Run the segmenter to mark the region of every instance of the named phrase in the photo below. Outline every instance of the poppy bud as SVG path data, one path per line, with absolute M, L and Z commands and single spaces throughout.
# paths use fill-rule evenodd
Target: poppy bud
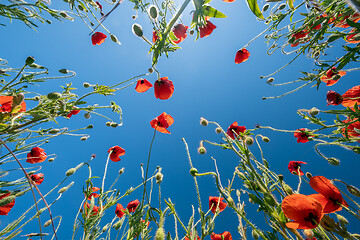
M 241 196 L 241 192 L 238 188 L 236 191 L 236 194 L 239 198 Z
M 197 149 L 197 150 L 199 154 L 205 154 L 206 152 L 206 151 L 205 147 L 201 146 Z
M 29 66 L 35 62 L 35 58 L 31 56 L 27 57 L 27 58 L 25 62 L 25 64 Z
M 88 112 L 84 114 L 84 116 L 86 119 L 90 119 L 91 118 L 91 114 Z
M 250 146 L 251 145 L 255 142 L 254 141 L 252 137 L 246 137 L 245 139 L 245 143 Z
M 69 18 L 69 16 L 66 12 L 62 11 L 60 12 L 60 16 L 62 16 L 64 18 Z
M 62 97 L 61 93 L 57 92 L 51 92 L 53 93 L 49 93 L 47 96 L 47 98 L 52 100 L 56 100 Z
M 158 183 L 158 184 L 162 182 L 163 178 L 163 174 L 161 172 L 157 172 L 159 173 L 156 173 L 155 177 L 156 179 L 156 183 Z
M 111 126 L 111 122 L 106 122 L 106 126 L 109 126 L 107 127 Z
M 55 160 L 55 158 L 49 158 L 48 161 L 51 162 Z
M 76 172 L 76 168 L 71 168 L 66 171 L 66 176 L 68 177 L 72 175 Z
M 40 99 L 40 97 L 38 96 L 36 96 L 32 99 L 35 101 L 39 101 Z
M 284 178 L 285 177 L 281 174 L 279 174 L 278 177 L 279 181 L 282 182 Z
M 148 10 L 148 12 L 151 18 L 155 20 L 156 18 L 157 20 L 158 14 L 158 10 L 156 6 L 155 5 L 151 5 Z
M 153 73 L 154 69 L 153 71 L 153 68 L 149 68 L 148 71 L 149 73 Z
M 71 182 L 69 185 L 60 189 L 59 189 L 58 193 L 61 194 L 68 190 L 74 183 L 75 182 Z
M 284 189 L 287 194 L 289 195 L 293 194 L 293 192 L 292 188 L 288 185 L 284 183 L 283 186 Z
M 122 223 L 122 221 L 120 220 L 114 224 L 113 227 L 116 231 L 117 230 L 121 227 Z
M 79 3 L 78 8 L 80 11 L 84 11 L 84 9 Z
M 335 214 L 337 218 L 342 225 L 348 225 L 349 223 L 349 222 L 344 216 L 337 214 Z
M 46 23 L 51 24 L 53 23 L 49 20 L 45 20 Z
M 309 179 L 312 178 L 312 174 L 310 172 L 306 172 L 305 176 Z
M 104 232 L 108 229 L 109 225 L 107 224 L 102 228 L 102 232 Z
M 120 175 L 124 172 L 125 168 L 124 167 L 119 170 L 119 175 Z
M 46 68 L 42 66 L 35 63 L 32 64 L 28 66 L 31 68 L 40 69 L 44 69 Z
M 90 86 L 90 84 L 86 82 L 84 82 L 83 85 L 84 88 L 89 88 Z
M 79 139 L 82 141 L 86 141 L 88 138 L 88 136 L 84 136 Z
M 316 107 L 312 107 L 314 108 L 311 108 L 309 112 L 311 116 L 314 116 L 318 114 L 319 113 L 319 109 L 316 108 Z
M 137 18 L 136 15 L 132 15 L 132 19 L 135 20 Z
M 195 32 L 192 28 L 189 32 L 190 35 L 193 35 Z
M 208 124 L 208 122 L 205 118 L 201 117 L 200 120 L 200 124 L 204 126 L 207 126 Z
M 194 178 L 198 172 L 198 170 L 197 169 L 193 167 L 193 168 L 190 169 L 190 173 Z
M 259 235 L 255 229 L 252 229 L 252 237 L 256 240 L 260 239 L 259 238 Z
M 47 221 L 46 221 L 43 226 L 43 227 L 47 227 L 47 226 L 51 225 L 52 221 L 51 219 Z
M 268 83 L 268 84 L 273 82 L 275 80 L 273 79 L 275 78 L 271 77 L 267 79 L 266 83 Z
M 349 193 L 350 193 L 355 196 L 360 197 L 360 190 L 354 186 L 350 185 L 346 185 L 346 187 Z
M 266 142 L 266 143 L 270 142 L 270 139 L 268 137 L 264 136 L 263 138 L 262 136 L 262 141 Z
M 220 132 L 221 134 L 221 128 L 219 127 L 215 129 L 215 132 L 219 134 Z
M 228 196 L 227 201 L 230 207 L 231 206 L 235 206 L 235 204 L 233 198 L 229 197 Z
M 135 35 L 139 37 L 143 37 L 143 32 L 142 27 L 138 24 L 136 23 L 132 25 L 132 30 Z
M 61 131 L 59 130 L 61 129 L 58 129 L 54 128 L 56 129 L 52 129 L 47 133 L 52 134 L 56 134 Z
M 116 36 L 112 34 L 111 33 L 110 37 L 113 42 L 118 43 L 119 42 Z
M 109 125 L 114 128 L 118 127 L 118 124 L 115 122 L 113 122 Z
M 69 70 L 65 69 L 60 69 L 59 72 L 63 74 L 68 74 L 69 72 Z
M 155 236 L 155 240 L 164 240 L 165 238 L 165 233 L 164 228 L 160 227 L 159 227 L 156 232 Z
M 340 164 L 340 160 L 336 158 L 330 157 L 331 158 L 327 158 L 327 160 L 329 164 L 334 165 L 336 166 Z
M 286 6 L 285 2 L 284 4 L 283 2 L 278 8 L 278 10 L 283 10 Z
M 263 7 L 262 12 L 264 12 L 268 10 L 270 6 L 269 4 L 265 4 Z
M 93 127 L 93 125 L 91 124 L 87 126 L 86 129 L 92 129 Z

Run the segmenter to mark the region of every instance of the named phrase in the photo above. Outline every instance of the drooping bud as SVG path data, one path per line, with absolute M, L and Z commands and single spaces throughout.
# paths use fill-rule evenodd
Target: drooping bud
M 312 239 L 314 235 L 313 231 L 310 229 L 307 229 L 303 230 L 303 232 L 307 239 Z
M 111 123 L 113 122 L 106 122 L 106 126 L 109 126 L 107 127 L 111 126 Z
M 149 73 L 153 73 L 154 69 L 153 71 L 153 68 L 149 68 L 148 71 Z
M 116 36 L 112 34 L 111 33 L 110 37 L 113 42 L 118 43 L 119 42 Z
M 200 124 L 204 126 L 207 126 L 208 124 L 208 122 L 205 118 L 201 117 L 200 120 Z
M 88 112 L 84 114 L 84 116 L 86 119 L 90 119 L 91 118 L 91 114 Z
M 122 221 L 120 220 L 114 224 L 113 227 L 116 231 L 117 230 L 121 227 L 122 223 Z
M 279 10 L 283 10 L 286 6 L 285 2 L 284 4 L 283 2 L 278 8 Z
M 60 69 L 59 72 L 63 74 L 68 74 L 70 71 L 66 69 Z
M 49 157 L 48 162 L 52 162 L 56 159 L 54 158 L 50 158 Z
M 312 178 L 312 174 L 310 172 L 306 172 L 305 176 L 309 179 Z
M 262 141 L 266 142 L 266 143 L 270 142 L 270 139 L 268 137 L 264 136 L 262 137 Z
M 27 58 L 25 62 L 25 64 L 29 66 L 35 62 L 35 58 L 31 56 L 27 57 Z
M 143 37 L 143 32 L 142 27 L 138 24 L 136 23 L 132 25 L 132 30 L 135 35 L 139 37 Z
M 72 175 L 76 172 L 76 168 L 71 168 L 67 170 L 65 174 L 66 174 L 67 178 L 68 177 Z
M 88 136 L 84 136 L 79 139 L 82 141 L 86 141 L 88 138 Z
M 160 184 L 162 182 L 163 178 L 163 174 L 161 172 L 157 172 L 159 173 L 156 173 L 155 177 L 156 181 L 156 183 Z
M 360 197 L 360 190 L 354 186 L 350 185 L 346 185 L 346 187 L 349 193 L 350 193 L 355 196 Z
M 67 191 L 74 183 L 75 182 L 71 182 L 69 185 L 60 189 L 59 189 L 58 193 L 61 194 Z
M 285 177 L 281 174 L 279 174 L 278 177 L 279 181 L 282 182 L 284 178 Z
M 255 142 L 254 141 L 252 137 L 246 137 L 245 139 L 245 143 L 250 146 L 251 145 Z
M 56 100 L 62 97 L 61 93 L 57 92 L 51 92 L 53 93 L 49 93 L 47 96 L 47 98 L 52 100 Z
M 264 12 L 268 10 L 270 6 L 269 4 L 265 4 L 262 9 L 262 12 Z
M 330 157 L 331 158 L 327 158 L 327 160 L 329 164 L 334 165 L 336 166 L 340 164 L 340 160 L 336 158 Z
M 158 9 L 155 5 L 151 5 L 148 9 L 148 12 L 151 18 L 155 20 L 157 19 L 158 15 Z
M 190 169 L 190 173 L 194 178 L 198 172 L 198 170 L 197 169 L 193 167 L 193 168 Z
M 110 224 L 106 224 L 102 229 L 102 232 L 104 232 L 108 229 L 109 225 Z
M 86 129 L 92 129 L 93 127 L 93 125 L 91 124 L 87 126 Z
M 311 108 L 309 112 L 311 116 L 314 116 L 318 114 L 320 110 L 315 107 Z
M 335 213 L 336 216 L 339 221 L 342 225 L 348 225 L 349 223 L 349 221 L 343 216 Z
M 268 83 L 268 84 L 273 82 L 275 80 L 273 79 L 275 78 L 271 77 L 267 79 L 266 83 Z
M 122 167 L 119 171 L 119 175 L 123 174 L 125 170 L 124 166 L 123 169 Z
M 206 153 L 206 149 L 203 145 L 203 141 L 200 141 L 200 145 L 198 149 L 197 150 L 199 154 L 205 154 Z
M 114 128 L 118 127 L 118 124 L 115 122 L 113 122 L 109 125 Z
M 91 85 L 87 82 L 84 82 L 83 85 L 84 88 L 89 88 L 90 86 Z
M 219 134 L 220 132 L 221 134 L 221 128 L 219 127 L 215 129 L 215 132 Z
M 283 187 L 286 193 L 289 195 L 293 194 L 293 192 L 292 188 L 288 185 L 284 183 L 283 182 Z

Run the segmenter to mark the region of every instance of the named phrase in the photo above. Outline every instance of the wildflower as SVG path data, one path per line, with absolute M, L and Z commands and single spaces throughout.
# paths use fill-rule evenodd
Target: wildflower
M 345 107 L 354 107 L 355 103 L 357 103 L 357 105 L 360 105 L 360 85 L 356 86 L 354 86 L 354 87 L 346 91 L 342 96 L 343 102 L 342 100 L 342 105 Z
M 214 214 L 215 214 L 215 213 L 217 209 L 220 213 L 221 212 L 226 208 L 227 204 L 228 203 L 222 202 L 224 199 L 225 198 L 215 197 L 211 197 L 210 195 L 209 200 L 209 207 Z
M 117 162 L 121 160 L 119 156 L 121 156 L 125 155 L 125 150 L 122 148 L 118 146 L 113 146 L 115 147 L 111 147 L 108 151 L 109 154 L 110 152 L 110 160 L 114 161 L 112 162 Z
M 0 196 L 0 200 L 1 202 L 4 201 L 4 203 L 9 202 L 7 201 L 6 200 L 7 197 L 10 202 L 4 205 L 0 206 L 0 215 L 7 215 L 10 211 L 14 205 L 15 203 L 15 198 L 14 196 L 10 196 L 11 194 L 11 192 L 7 191 L 6 192 L 2 192 Z M 11 202 L 10 200 L 13 198 L 13 199 Z
M 160 99 L 163 100 L 169 99 L 172 95 L 174 91 L 174 86 L 172 82 L 173 81 L 168 80 L 168 77 L 163 77 L 155 81 L 154 85 L 154 89 L 155 97 Z
M 317 227 L 320 221 L 323 216 L 323 207 L 320 202 L 313 198 L 312 197 L 300 194 L 293 194 L 284 198 L 282 202 L 282 208 L 284 215 L 294 221 L 286 223 L 286 227 L 294 229 L 312 229 Z
M 315 191 L 319 193 L 320 194 L 313 194 L 309 196 L 313 198 L 320 202 L 323 206 L 323 214 L 332 213 L 336 211 L 340 211 L 342 209 L 341 205 L 346 206 L 347 208 L 348 205 L 343 198 L 339 190 L 332 184 L 330 180 L 322 176 L 314 176 L 309 180 L 310 185 Z
M 210 237 L 211 237 L 211 240 L 232 240 L 232 236 L 231 236 L 230 232 L 226 231 L 220 234 L 216 234 L 213 232 Z
M 118 203 L 116 207 L 115 214 L 120 218 L 122 218 L 125 214 L 125 207 L 124 209 L 122 205 Z
M 190 238 L 187 236 L 185 236 L 185 240 L 196 240 L 194 239 L 200 240 L 200 238 L 197 234 L 196 236 L 198 236 L 194 238 L 194 236 L 193 238 L 191 234 L 190 233 Z
M 27 154 L 27 158 L 26 162 L 33 164 L 35 163 L 39 163 L 45 161 L 47 157 L 45 151 L 44 153 L 44 149 L 37 147 L 33 147 L 30 152 Z
M 177 38 L 179 40 L 173 41 L 175 44 L 178 44 L 184 40 L 187 36 L 187 32 L 188 26 L 184 26 L 183 24 L 178 24 L 172 28 L 174 29 L 172 30 L 174 34 Z
M 206 37 L 210 35 L 216 27 L 215 25 L 210 22 L 211 21 L 206 20 L 206 25 L 202 27 L 199 28 L 200 34 L 200 38 Z
M 100 196 L 99 194 L 95 193 L 95 192 L 100 190 L 100 188 L 96 187 L 92 187 L 92 193 L 88 196 L 87 200 L 91 200 L 92 197 L 96 198 Z
M 73 115 L 77 115 L 81 110 L 77 109 L 77 107 L 73 107 L 74 110 L 71 110 L 69 114 L 67 114 L 67 118 L 71 118 Z
M 153 33 L 152 42 L 155 43 L 159 37 L 157 33 L 157 31 L 153 31 Z
M 228 127 L 227 131 L 227 135 L 233 139 L 235 139 L 234 132 L 236 133 L 236 136 L 240 134 L 240 133 L 244 133 L 246 130 L 247 129 L 243 126 L 238 126 L 238 124 L 236 121 Z
M 327 105 L 337 105 L 341 104 L 343 100 L 342 96 L 338 93 L 337 93 L 334 91 L 331 90 L 327 92 L 327 97 L 326 102 L 327 100 Z
M 96 32 L 91 36 L 92 44 L 95 45 L 100 45 L 104 42 L 107 37 L 106 35 L 100 32 Z
M 160 132 L 165 133 L 171 134 L 170 133 L 167 129 L 167 128 L 173 124 L 174 120 L 172 116 L 167 114 L 164 112 L 150 122 L 151 127 L 155 129 Z
M 295 47 L 299 45 L 300 43 L 304 43 L 309 41 L 309 38 L 307 37 L 309 32 L 305 30 L 301 30 L 303 31 L 300 31 L 291 35 L 291 37 L 289 41 L 291 43 L 291 47 Z
M 301 129 L 297 129 L 294 133 L 294 137 L 298 138 L 297 141 L 299 143 L 305 143 L 309 141 L 308 138 L 309 137 L 311 136 L 307 133 L 308 129 L 302 128 Z
M 359 43 L 360 41 L 360 36 L 358 31 L 358 33 L 353 33 L 357 31 L 355 30 L 357 29 L 353 29 L 349 32 L 352 33 L 354 34 L 352 34 L 348 35 L 345 40 L 346 42 L 353 43 Z
M 39 174 L 34 174 L 30 176 L 31 180 L 35 182 L 36 185 L 39 185 L 43 182 L 44 178 L 44 174 L 42 173 L 37 173 Z
M 99 207 L 95 205 L 94 205 L 92 209 L 92 215 L 91 213 L 90 217 L 93 216 L 97 215 L 99 212 Z M 85 205 L 84 206 L 85 214 L 88 215 L 88 212 L 91 205 L 87 202 L 83 204 Z
M 135 89 L 138 93 L 146 92 L 146 91 L 152 87 L 154 86 L 147 80 L 145 79 L 139 79 L 137 82 Z
M 140 204 L 139 200 L 135 199 L 137 200 L 134 200 L 128 203 L 127 208 L 129 212 L 129 213 L 134 212 L 135 212 L 135 210 L 138 206 Z
M 345 131 L 347 131 L 347 135 L 351 138 L 357 138 L 359 139 L 358 142 L 360 142 L 360 122 L 359 119 L 353 119 L 353 120 L 357 120 L 353 123 L 349 124 L 346 128 L 346 130 L 342 129 L 344 137 L 345 135 Z M 352 120 L 348 119 L 344 121 L 346 123 L 352 121 Z
M 291 173 L 295 175 L 300 175 L 300 176 L 304 175 L 304 174 L 300 168 L 301 166 L 301 164 L 307 164 L 306 162 L 298 161 L 290 161 L 288 165 L 288 168 Z
M 327 84 L 325 85 L 327 86 L 331 86 L 335 84 L 341 77 L 346 75 L 346 72 L 344 71 L 338 71 L 337 72 L 336 67 L 333 67 L 327 71 L 325 76 L 324 74 L 320 79 Z
M 22 102 L 16 106 L 14 106 L 14 97 L 10 96 L 0 96 L 0 102 L 1 106 L 0 108 L 0 112 L 4 113 L 19 112 L 25 112 L 26 110 L 26 104 L 24 101 L 20 101 Z M 21 107 L 18 107 L 19 106 Z
M 336 24 L 335 23 L 335 27 L 346 28 L 351 27 L 347 24 L 346 19 L 348 19 L 353 22 L 358 22 L 360 19 L 360 14 L 356 13 L 355 14 L 351 16 L 349 15 L 344 16 L 342 20 Z M 338 18 L 340 18 L 342 15 L 343 14 L 338 14 Z
M 250 55 L 249 51 L 244 48 L 243 48 L 239 50 L 238 50 L 235 57 L 235 63 L 237 64 L 247 61 Z

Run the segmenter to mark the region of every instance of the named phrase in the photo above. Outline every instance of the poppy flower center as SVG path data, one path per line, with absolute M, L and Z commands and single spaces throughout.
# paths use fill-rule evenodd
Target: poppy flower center
M 314 213 L 310 212 L 308 216 L 305 218 L 303 219 L 306 221 L 312 222 L 310 223 L 314 225 L 315 225 L 319 224 L 316 222 L 317 217 Z

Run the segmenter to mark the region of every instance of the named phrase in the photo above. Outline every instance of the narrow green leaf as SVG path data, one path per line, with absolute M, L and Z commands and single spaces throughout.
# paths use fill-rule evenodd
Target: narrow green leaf
M 226 15 L 221 12 L 210 6 L 205 6 L 203 7 L 204 11 L 204 15 L 215 18 L 226 18 Z
M 293 5 L 294 1 L 295 0 L 287 0 L 288 6 L 292 9 L 294 9 L 294 3 Z
M 248 6 L 253 13 L 259 18 L 261 19 L 265 19 L 263 15 L 262 14 L 261 9 L 260 11 L 259 7 L 257 3 L 257 0 L 246 0 L 248 5 Z

